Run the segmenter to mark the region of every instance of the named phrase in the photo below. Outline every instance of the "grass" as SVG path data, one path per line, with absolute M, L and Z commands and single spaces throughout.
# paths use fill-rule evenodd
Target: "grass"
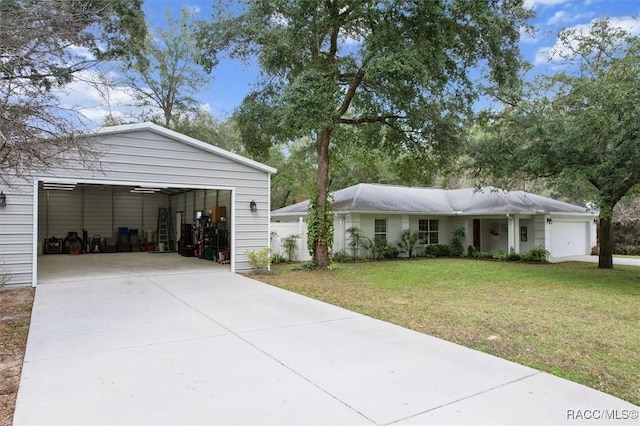
M 635 404 L 640 404 L 640 268 L 618 266 L 612 270 L 599 270 L 591 263 L 531 264 L 453 259 L 421 259 L 349 264 L 338 264 L 334 271 L 294 271 L 291 266 L 276 266 L 271 274 L 255 275 L 259 280 L 367 315 L 435 336 L 557 375 L 619 397 Z
M 22 365 L 24 357 L 34 295 L 33 287 L 13 290 L 6 290 L 0 289 L 0 409 L 0 425 L 8 425 L 12 424 Z

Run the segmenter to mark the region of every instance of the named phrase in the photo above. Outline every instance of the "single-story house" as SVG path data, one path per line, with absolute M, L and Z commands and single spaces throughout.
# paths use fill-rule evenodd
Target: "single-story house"
M 259 249 L 269 245 L 270 225 L 270 177 L 276 170 L 268 166 L 151 123 L 103 127 L 83 137 L 84 146 L 96 155 L 96 161 L 88 167 L 72 158 L 49 169 L 35 171 L 26 178 L 10 177 L 6 183 L 0 185 L 4 202 L 0 203 L 0 271 L 4 276 L 7 285 L 37 285 L 38 255 L 60 246 L 59 241 L 52 237 L 63 238 L 74 232 L 79 239 L 95 236 L 116 237 L 129 231 L 130 245 L 123 250 L 133 250 L 134 241 L 166 239 L 175 251 L 183 229 L 202 215 L 214 217 L 224 231 L 227 267 L 232 271 L 242 271 L 251 269 L 245 252 L 249 249 Z M 77 249 L 85 249 L 89 244 L 85 241 Z
M 456 226 L 465 226 L 464 250 L 470 245 L 483 252 L 498 250 L 507 253 L 512 249 L 517 253 L 523 253 L 535 247 L 545 247 L 554 258 L 589 254 L 596 241 L 596 223 L 597 213 L 583 207 L 522 191 L 506 191 L 488 187 L 484 188 L 443 189 L 362 183 L 333 192 L 334 230 L 334 252 L 343 250 L 350 255 L 348 228 L 359 227 L 370 240 L 381 239 L 392 245 L 396 245 L 403 231 L 418 232 L 424 244 L 450 244 Z M 301 234 L 299 260 L 305 260 L 309 258 L 306 252 L 306 229 L 304 222 L 310 202 L 305 201 L 271 211 L 272 229 L 280 239 L 291 234 Z M 272 239 L 272 246 L 276 246 L 275 251 L 279 251 L 279 242 Z

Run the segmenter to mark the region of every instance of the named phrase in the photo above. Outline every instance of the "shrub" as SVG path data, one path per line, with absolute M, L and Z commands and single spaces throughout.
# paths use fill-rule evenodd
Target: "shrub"
M 391 246 L 385 246 L 382 250 L 382 257 L 386 259 L 393 259 L 398 257 L 400 253 L 399 249 L 395 247 Z
M 346 252 L 342 250 L 335 253 L 334 254 L 332 260 L 336 262 L 341 263 L 348 262 L 353 260 L 353 258 L 346 253 Z
M 503 261 L 506 260 L 507 256 L 507 254 L 499 250 L 494 250 L 490 253 L 492 259 Z
M 477 257 L 478 250 L 472 245 L 469 245 L 467 249 L 467 256 L 470 257 Z
M 640 219 L 632 218 L 626 218 L 626 219 L 618 221 L 612 223 L 612 227 L 611 232 L 612 234 L 613 254 L 630 255 L 635 255 L 640 252 Z
M 419 241 L 419 234 L 417 231 L 412 234 L 409 230 L 404 230 L 400 236 L 400 240 L 398 244 L 398 247 L 402 253 L 407 253 L 408 256 L 411 257 L 415 255 L 414 249 L 416 245 Z
M 352 256 L 354 260 L 358 257 L 360 248 L 366 244 L 366 240 L 367 238 L 364 233 L 360 228 L 356 227 L 349 227 L 346 231 L 349 235 L 349 246 L 352 252 Z
M 293 259 L 294 254 L 297 248 L 297 241 L 300 237 L 300 235 L 296 234 L 292 234 L 283 239 L 283 247 L 285 250 L 287 255 L 288 261 L 292 261 Z
M 490 259 L 492 258 L 492 254 L 491 252 L 483 251 L 477 251 L 475 257 L 479 259 Z
M 451 241 L 449 246 L 450 250 L 450 256 L 464 256 L 464 250 L 462 244 L 463 238 L 464 240 L 466 233 L 464 225 L 458 225 L 455 229 L 453 233 L 453 237 Z
M 264 247 L 258 251 L 250 250 L 245 251 L 245 254 L 248 256 L 250 265 L 256 272 L 267 271 L 269 267 L 271 258 L 270 255 L 270 247 Z
M 450 255 L 450 248 L 448 245 L 440 244 L 435 244 L 433 245 L 429 245 L 425 247 L 425 253 L 427 256 L 440 257 L 445 257 Z
M 512 247 L 508 255 L 506 255 L 506 261 L 520 261 L 521 259 L 521 255 L 516 253 L 514 248 Z
M 539 262 L 543 263 L 548 261 L 550 255 L 549 251 L 542 247 L 535 247 L 530 250 L 526 253 L 521 256 L 521 260 L 532 262 Z
M 616 244 L 613 248 L 613 254 L 624 255 L 636 256 L 640 255 L 640 246 L 630 245 L 626 245 Z
M 367 247 L 370 253 L 370 257 L 377 260 L 381 258 L 385 248 L 387 247 L 386 241 L 382 240 L 374 240 L 368 239 L 368 243 Z
M 271 256 L 271 264 L 273 264 L 284 263 L 286 260 L 284 256 L 278 253 L 277 253 Z

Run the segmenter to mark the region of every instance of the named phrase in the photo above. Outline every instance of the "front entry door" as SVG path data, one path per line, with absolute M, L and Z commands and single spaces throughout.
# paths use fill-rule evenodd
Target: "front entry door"
M 479 219 L 474 219 L 473 222 L 473 245 L 476 250 L 480 250 L 481 248 L 481 220 Z

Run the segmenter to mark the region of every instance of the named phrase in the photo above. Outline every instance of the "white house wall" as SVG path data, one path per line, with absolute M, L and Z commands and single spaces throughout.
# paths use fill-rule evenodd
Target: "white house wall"
M 482 219 L 482 236 L 481 234 L 482 242 L 482 251 L 497 251 L 508 252 L 509 249 L 508 244 L 508 222 L 506 218 L 490 218 L 486 219 Z M 497 229 L 497 234 L 492 232 Z
M 527 252 L 533 248 L 536 247 L 535 242 L 535 236 L 536 232 L 534 219 L 520 219 L 519 224 L 516 230 L 517 234 L 516 237 L 519 241 L 519 252 L 523 253 Z M 527 231 L 527 240 L 522 242 L 521 235 L 521 228 L 525 227 Z
M 554 257 L 584 254 L 588 254 L 596 239 L 596 226 L 590 217 L 553 216 L 551 225 L 546 220 L 548 216 L 543 215 L 523 216 L 513 215 L 511 246 L 509 244 L 509 219 L 505 216 L 486 217 L 476 216 L 438 216 L 397 214 L 389 213 L 383 214 L 360 213 L 342 214 L 338 213 L 334 223 L 334 252 L 344 250 L 347 254 L 351 254 L 347 229 L 352 226 L 360 228 L 369 239 L 374 240 L 374 219 L 387 219 L 387 243 L 395 247 L 399 241 L 401 232 L 408 227 L 412 233 L 418 230 L 419 219 L 437 219 L 439 223 L 439 244 L 450 244 L 455 229 L 459 224 L 465 227 L 464 249 L 473 244 L 473 220 L 479 218 L 481 229 L 480 234 L 482 251 L 499 251 L 508 253 L 512 246 L 518 253 L 524 253 L 536 247 L 545 247 Z M 301 216 L 279 217 L 271 224 L 272 230 L 277 232 L 279 236 L 278 241 L 272 241 L 271 246 L 274 252 L 282 253 L 281 239 L 292 233 L 299 233 L 306 238 L 307 229 L 305 222 L 300 228 L 298 221 Z M 305 244 L 300 243 L 300 248 L 296 256 L 298 260 L 309 260 Z M 521 227 L 527 227 L 527 241 L 521 241 Z M 359 256 L 367 256 L 367 249 L 361 248 Z M 492 228 L 499 230 L 496 236 L 491 234 Z

